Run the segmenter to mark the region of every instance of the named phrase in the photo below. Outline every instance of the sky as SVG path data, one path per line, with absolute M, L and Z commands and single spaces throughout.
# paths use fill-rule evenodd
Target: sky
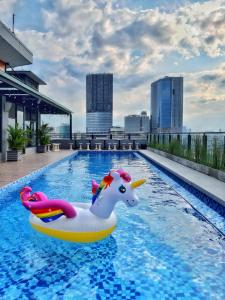
M 42 86 L 40 91 L 69 108 L 73 111 L 73 130 L 85 131 L 86 73 L 114 73 L 114 94 L 113 125 L 124 125 L 124 116 L 128 114 L 137 114 L 144 110 L 150 113 L 150 84 L 154 81 L 165 76 L 184 76 L 184 125 L 194 131 L 225 130 L 225 0 L 200 1 L 176 0 L 70 0 L 0 0 L 0 19 L 10 28 L 12 23 L 12 14 L 16 13 L 15 26 L 15 33 L 34 54 L 34 64 L 23 68 L 31 70 L 47 82 L 47 86 Z

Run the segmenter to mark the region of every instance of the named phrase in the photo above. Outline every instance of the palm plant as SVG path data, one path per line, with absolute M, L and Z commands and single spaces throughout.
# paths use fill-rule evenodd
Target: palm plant
M 9 125 L 7 130 L 8 132 L 8 138 L 9 148 L 12 150 L 22 150 L 26 145 L 28 141 L 28 131 L 23 129 L 16 123 L 15 127 Z
M 46 124 L 42 124 L 38 130 L 38 136 L 39 144 L 44 146 L 45 145 L 50 144 L 50 133 L 52 130 L 53 129 L 49 127 L 47 123 Z

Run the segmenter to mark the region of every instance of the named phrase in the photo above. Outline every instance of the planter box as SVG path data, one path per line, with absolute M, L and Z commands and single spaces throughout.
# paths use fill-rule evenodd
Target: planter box
M 186 159 L 179 157 L 163 151 L 157 149 L 151 148 L 149 148 L 151 151 L 155 153 L 163 156 L 174 161 L 179 163 L 183 165 L 191 168 L 195 170 L 205 174 L 213 177 L 224 182 L 225 182 L 225 172 L 220 170 L 215 169 L 208 166 L 203 165 Z
M 37 146 L 37 153 L 43 153 L 47 152 L 47 145 L 41 145 Z
M 11 150 L 7 151 L 7 161 L 17 161 L 22 159 L 22 150 Z

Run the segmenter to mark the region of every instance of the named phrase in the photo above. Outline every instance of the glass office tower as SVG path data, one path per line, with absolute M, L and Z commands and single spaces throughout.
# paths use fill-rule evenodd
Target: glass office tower
M 166 77 L 156 81 L 151 84 L 151 131 L 154 133 L 161 133 L 159 132 L 168 133 L 172 133 L 181 132 L 183 127 L 183 77 Z
M 86 77 L 86 133 L 108 133 L 110 128 L 112 127 L 112 121 L 113 99 L 113 74 L 88 74 Z

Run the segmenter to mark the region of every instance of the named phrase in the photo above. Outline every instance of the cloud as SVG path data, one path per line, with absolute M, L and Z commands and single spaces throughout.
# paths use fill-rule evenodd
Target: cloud
M 43 8 L 42 10 L 45 32 L 29 31 L 18 33 L 22 39 L 26 40 L 32 49 L 39 49 L 37 53 L 38 57 L 56 61 L 66 58 L 71 64 L 75 65 L 85 72 L 94 72 L 108 69 L 120 76 L 129 75 L 135 72 L 139 74 L 149 74 L 151 69 L 156 67 L 157 63 L 166 58 L 168 54 L 175 52 L 187 59 L 198 56 L 203 52 L 210 57 L 224 55 L 225 33 L 224 0 L 208 1 L 204 3 L 190 4 L 180 7 L 176 10 L 171 12 L 160 11 L 159 9 L 134 10 L 113 5 L 113 1 L 105 1 L 83 0 L 79 1 L 63 0 L 55 0 L 50 8 Z
M 17 1 L 18 0 L 10 0 L 4 1 L 6 0 L 0 0 L 0 18 L 1 20 L 5 20 L 9 18 L 10 17 L 12 17 L 13 8 Z
M 198 130 L 210 130 L 214 129 L 218 130 L 220 128 L 225 129 L 225 92 L 224 88 L 225 76 L 225 72 L 224 63 L 217 68 L 210 70 L 203 71 L 192 73 L 184 73 L 185 81 L 184 115 L 185 123 L 189 127 L 193 127 L 193 123 Z
M 192 3 L 189 1 L 174 9 L 163 10 L 158 8 L 150 9 L 133 9 L 120 5 L 116 5 L 114 0 L 105 1 L 101 0 L 55 0 L 49 5 L 47 0 L 39 0 L 42 7 L 43 30 L 17 30 L 16 34 L 33 51 L 36 64 L 45 62 L 39 70 L 46 78 L 49 86 L 43 87 L 44 91 L 73 109 L 78 118 L 77 106 L 85 119 L 85 74 L 93 72 L 114 72 L 114 115 L 117 123 L 127 113 L 137 113 L 142 109 L 149 108 L 150 81 L 165 75 L 178 75 L 172 71 L 177 68 L 182 69 L 183 62 L 203 56 L 214 59 L 225 55 L 225 1 L 219 0 Z M 185 122 L 189 122 L 193 126 L 202 122 L 193 123 L 193 117 L 205 114 L 200 107 L 206 107 L 207 113 L 211 104 L 211 113 L 213 114 L 212 108 L 220 108 L 218 122 L 222 122 L 222 113 L 224 109 L 220 106 L 224 98 L 224 91 L 223 93 L 225 64 L 213 70 L 207 70 L 207 61 L 203 71 L 198 71 L 195 65 L 195 73 L 182 71 L 185 77 Z M 9 0 L 8 7 L 4 1 L 8 13 L 15 1 Z M 173 54 L 175 61 L 168 61 Z

